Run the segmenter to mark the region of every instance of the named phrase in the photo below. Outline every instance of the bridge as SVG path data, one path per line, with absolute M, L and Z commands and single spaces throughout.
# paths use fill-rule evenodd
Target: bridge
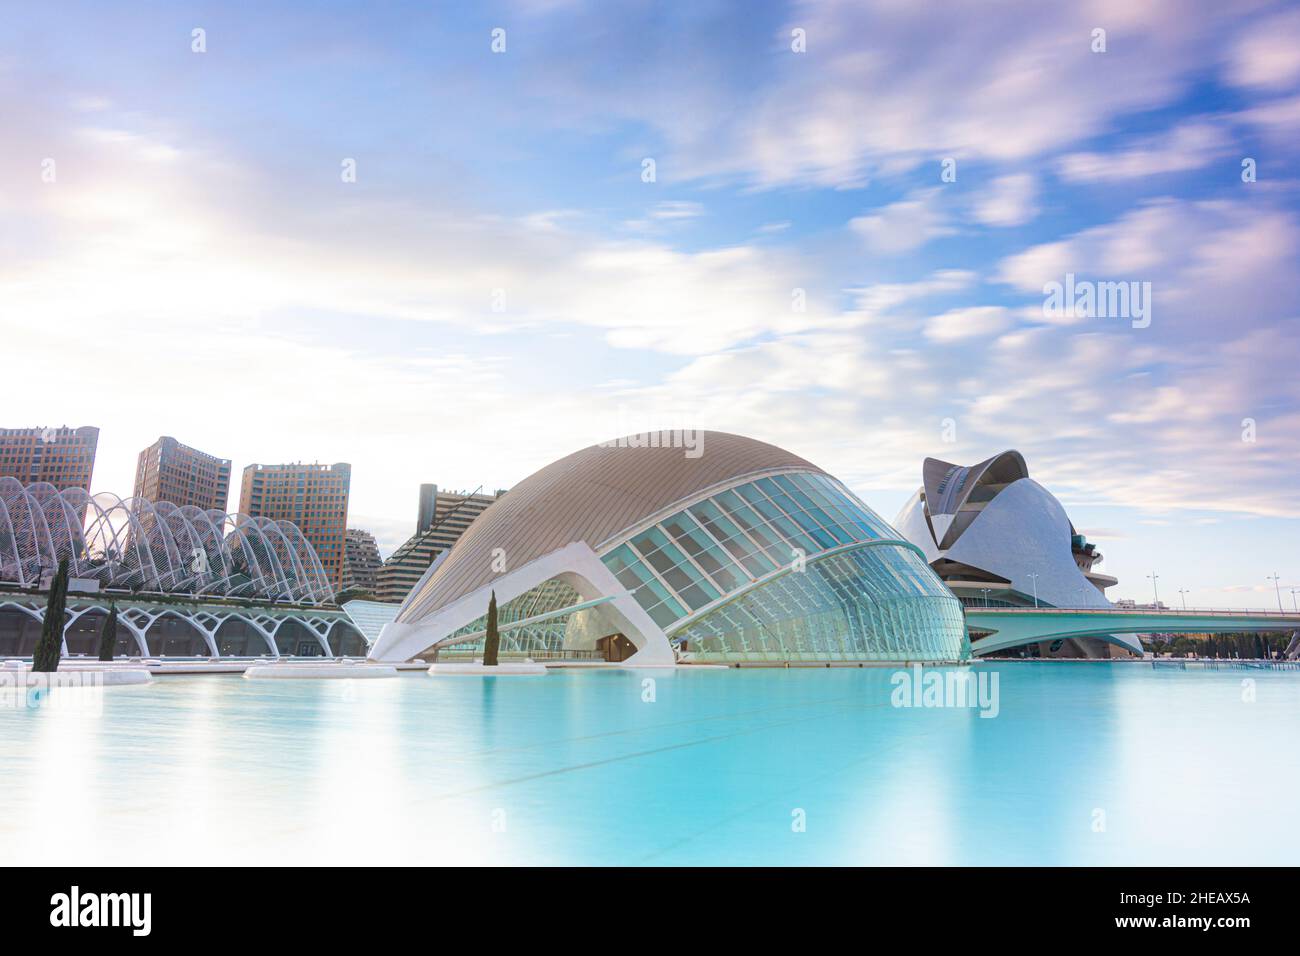
M 1300 631 L 1300 613 L 1258 610 L 1111 608 L 1045 608 L 966 607 L 968 631 L 986 633 L 984 637 L 972 638 L 972 654 L 982 656 L 1042 641 L 1086 637 L 1107 641 L 1141 654 L 1140 641 L 1127 635 L 1143 633 L 1208 633 L 1278 631 Z

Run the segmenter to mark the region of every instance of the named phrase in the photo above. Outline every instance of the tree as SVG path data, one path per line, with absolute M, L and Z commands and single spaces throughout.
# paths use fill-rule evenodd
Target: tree
M 33 656 L 33 672 L 55 672 L 60 663 L 68 582 L 68 563 L 65 557 L 60 562 L 48 596 L 41 636 L 38 641 Z
M 497 666 L 499 646 L 500 641 L 498 627 L 498 616 L 497 605 L 494 592 L 492 590 L 487 613 L 483 663 L 486 666 Z
M 342 590 L 335 594 L 334 599 L 334 603 L 339 606 L 354 600 L 371 601 L 376 601 L 377 599 L 373 592 L 366 588 L 358 586 L 353 586 Z
M 101 632 L 99 648 L 99 660 L 103 662 L 111 662 L 113 658 L 117 636 L 117 626 L 118 612 L 114 602 L 110 606 L 110 611 Z

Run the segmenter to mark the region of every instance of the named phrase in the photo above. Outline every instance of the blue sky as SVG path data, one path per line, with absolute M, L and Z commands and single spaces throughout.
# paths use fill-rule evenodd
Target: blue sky
M 1165 597 L 1216 607 L 1273 604 L 1267 573 L 1298 587 L 1300 238 L 1300 9 L 1277 3 L 928 4 L 887 2 L 658 4 L 533 0 L 469 5 L 418 3 L 4 3 L 0 41 L 0 317 L 7 349 L 5 424 L 98 424 L 102 430 L 96 489 L 130 491 L 136 452 L 163 433 L 235 461 L 352 461 L 352 524 L 372 528 L 388 551 L 410 531 L 419 481 L 461 489 L 507 487 L 556 457 L 624 430 L 663 424 L 739 431 L 792 449 L 845 479 L 889 520 L 916 486 L 926 454 L 968 464 L 1014 446 L 1104 552 L 1120 596 L 1148 597 L 1154 567 Z M 1069 273 L 1088 280 L 1151 283 L 1151 322 L 1045 314 L 1043 286 Z M 56 388 L 49 374 L 52 339 L 63 359 Z M 491 51 L 493 29 L 505 29 L 505 52 Z M 206 52 L 192 52 L 193 30 L 205 30 Z

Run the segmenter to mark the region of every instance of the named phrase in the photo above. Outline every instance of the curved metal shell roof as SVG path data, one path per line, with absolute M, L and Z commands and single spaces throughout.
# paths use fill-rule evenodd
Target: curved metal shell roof
M 572 542 L 583 541 L 595 549 L 614 536 L 682 500 L 714 486 L 769 471 L 795 469 L 827 474 L 806 460 L 771 444 L 724 432 L 697 432 L 701 454 L 690 458 L 683 447 L 629 447 L 616 441 L 584 448 L 534 473 L 485 510 L 409 595 L 397 619 L 408 623 L 489 583 L 496 574 L 492 566 L 495 548 L 504 551 L 506 570 L 513 570 Z
M 923 485 L 926 495 L 928 509 L 931 515 L 956 514 L 986 474 L 1003 483 L 1009 483 L 1028 476 L 1027 466 L 1021 453 L 1015 450 L 1008 450 L 993 456 L 975 465 L 962 466 L 934 458 L 926 458 L 923 464 Z

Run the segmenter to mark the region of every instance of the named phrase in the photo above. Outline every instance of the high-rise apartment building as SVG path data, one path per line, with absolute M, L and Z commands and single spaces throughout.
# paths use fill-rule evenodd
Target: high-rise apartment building
M 231 468 L 230 459 L 220 459 L 185 445 L 166 435 L 139 453 L 133 496 L 154 502 L 167 501 L 179 506 L 194 505 L 203 510 L 227 511 Z
M 331 465 L 294 463 L 273 465 L 251 464 L 245 468 L 242 475 L 239 512 L 255 517 L 264 516 L 274 520 L 287 520 L 296 524 L 316 551 L 327 577 L 336 592 L 342 588 L 345 553 L 345 538 L 350 486 L 351 464 L 337 463 Z
M 362 529 L 347 528 L 345 540 L 345 559 L 342 585 L 343 589 L 357 588 L 375 594 L 377 589 L 377 575 L 383 564 L 375 538 L 370 532 Z
M 78 486 L 90 492 L 99 434 L 99 428 L 91 426 L 72 428 L 64 426 L 0 429 L 0 477 L 13 477 L 25 484 L 47 482 L 60 491 Z
M 451 492 L 439 491 L 436 485 L 424 484 L 420 489 L 417 532 L 390 556 L 378 573 L 377 598 L 382 601 L 400 602 L 420 579 L 434 559 L 442 552 L 449 549 L 479 515 L 506 492 L 499 489 L 495 494 Z

